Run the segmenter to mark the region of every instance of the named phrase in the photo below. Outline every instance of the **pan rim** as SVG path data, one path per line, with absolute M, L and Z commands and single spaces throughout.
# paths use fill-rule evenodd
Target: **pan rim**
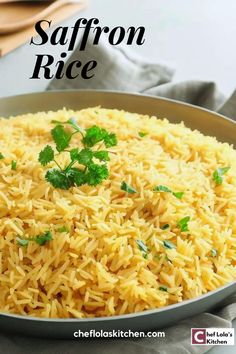
M 5 100 L 9 100 L 17 98 L 23 98 L 27 96 L 48 95 L 57 93 L 61 94 L 84 93 L 91 93 L 89 94 L 96 93 L 118 95 L 138 97 L 142 97 L 148 99 L 154 99 L 170 103 L 174 105 L 182 106 L 186 106 L 197 111 L 202 111 L 209 114 L 221 119 L 225 120 L 234 125 L 236 124 L 235 120 L 226 116 L 222 114 L 203 107 L 201 106 L 197 106 L 193 104 L 181 101 L 160 96 L 157 96 L 149 94 L 144 94 L 135 92 L 127 91 L 124 92 L 119 90 L 112 90 L 90 89 L 71 89 L 69 90 L 57 90 L 39 91 L 26 93 L 15 95 L 0 97 L 0 103 Z

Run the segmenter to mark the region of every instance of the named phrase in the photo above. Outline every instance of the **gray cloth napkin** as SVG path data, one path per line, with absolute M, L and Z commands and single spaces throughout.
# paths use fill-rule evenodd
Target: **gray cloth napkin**
M 98 64 L 95 77 L 89 80 L 66 80 L 53 80 L 47 89 L 99 89 L 137 92 L 176 99 L 215 110 L 236 120 L 236 92 L 227 102 L 224 96 L 219 93 L 214 83 L 209 82 L 191 81 L 174 84 L 170 82 L 173 76 L 173 70 L 163 66 L 135 57 L 132 53 L 121 47 L 111 47 L 102 43 L 98 46 L 88 45 L 85 52 L 75 51 L 69 60 L 81 59 L 82 63 L 92 59 L 97 60 Z M 86 354 L 120 354 L 124 352 L 131 354 L 187 354 L 191 353 L 198 354 L 204 353 L 211 349 L 211 346 L 190 346 L 190 328 L 195 327 L 232 327 L 232 321 L 236 316 L 236 295 L 228 299 L 223 308 L 213 313 L 204 313 L 185 320 L 169 328 L 165 329 L 166 337 L 157 339 L 153 338 L 134 340 L 71 340 L 56 340 L 20 337 L 9 334 L 0 334 L 0 353 L 27 354 L 73 354 L 79 353 Z
M 218 112 L 231 118 L 236 120 L 236 92 L 227 100 L 217 89 L 215 83 L 192 80 L 178 83 L 172 83 L 171 81 L 175 72 L 166 66 L 150 62 L 141 58 L 139 58 L 126 48 L 105 45 L 105 40 L 97 46 L 93 46 L 89 41 L 85 51 L 75 50 L 69 60 L 79 60 L 85 63 L 90 60 L 96 60 L 98 65 L 95 71 L 95 76 L 88 80 L 77 79 L 73 80 L 66 79 L 54 79 L 50 84 L 48 90 L 85 89 L 91 89 L 114 90 L 126 92 L 137 92 L 145 94 L 169 98 L 190 103 L 199 106 Z

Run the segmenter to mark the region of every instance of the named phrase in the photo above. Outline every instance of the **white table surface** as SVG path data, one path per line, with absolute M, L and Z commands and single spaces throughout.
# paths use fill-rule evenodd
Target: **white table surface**
M 82 13 L 84 17 L 95 17 L 99 18 L 101 25 L 114 27 L 120 25 L 127 27 L 131 25 L 138 26 L 142 25 L 146 27 L 146 40 L 143 46 L 132 47 L 134 51 L 152 61 L 165 64 L 175 69 L 174 82 L 190 79 L 196 79 L 216 82 L 219 88 L 226 96 L 230 96 L 236 86 L 236 47 L 235 43 L 236 33 L 236 23 L 235 19 L 236 9 L 236 0 L 206 0 L 202 1 L 196 0 L 147 0 L 143 1 L 137 0 L 90 0 L 90 7 Z M 59 60 L 59 54 L 64 50 L 60 47 L 47 45 L 42 47 L 30 46 L 26 44 L 0 59 L 0 97 L 29 92 L 43 91 L 48 84 L 48 80 L 30 80 L 35 61 L 34 54 L 39 53 L 51 53 Z M 218 346 L 211 350 L 210 354 L 235 354 L 235 347 L 226 347 Z M 72 25 L 78 16 L 64 22 L 68 26 Z M 236 329 L 236 320 L 233 325 Z

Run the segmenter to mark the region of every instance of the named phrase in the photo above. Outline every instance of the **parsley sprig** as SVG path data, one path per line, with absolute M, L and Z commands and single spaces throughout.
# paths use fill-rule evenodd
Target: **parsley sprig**
M 66 190 L 73 186 L 80 186 L 86 184 L 91 186 L 95 186 L 99 184 L 104 180 L 108 178 L 109 174 L 107 163 L 110 159 L 108 150 L 93 150 L 92 148 L 98 143 L 102 143 L 107 148 L 117 145 L 117 140 L 116 135 L 105 130 L 95 125 L 85 130 L 78 125 L 74 118 L 72 118 L 65 122 L 52 121 L 56 126 L 51 131 L 51 135 L 56 146 L 57 153 L 69 153 L 70 157 L 70 161 L 68 165 L 63 168 L 59 165 L 55 158 L 56 154 L 53 148 L 48 144 L 40 153 L 38 159 L 42 166 L 45 166 L 51 162 L 55 163 L 57 167 L 50 169 L 46 172 L 45 179 L 54 187 Z M 72 137 L 77 133 L 81 134 L 83 147 L 82 149 L 75 148 L 68 150 Z M 72 130 L 66 130 L 64 125 L 69 125 Z M 75 164 L 80 165 L 80 167 L 74 167 Z
M 64 122 L 59 121 L 55 120 L 53 120 L 50 122 L 54 124 L 65 125 L 69 125 L 73 127 L 76 131 L 81 133 L 83 136 L 84 132 L 84 129 L 78 125 L 75 119 L 76 118 L 70 118 L 70 119 Z

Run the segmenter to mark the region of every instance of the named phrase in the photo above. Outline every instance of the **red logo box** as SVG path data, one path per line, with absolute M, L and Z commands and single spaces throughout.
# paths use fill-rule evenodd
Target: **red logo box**
M 196 345 L 202 345 L 206 344 L 206 329 L 202 328 L 191 328 L 191 344 Z

